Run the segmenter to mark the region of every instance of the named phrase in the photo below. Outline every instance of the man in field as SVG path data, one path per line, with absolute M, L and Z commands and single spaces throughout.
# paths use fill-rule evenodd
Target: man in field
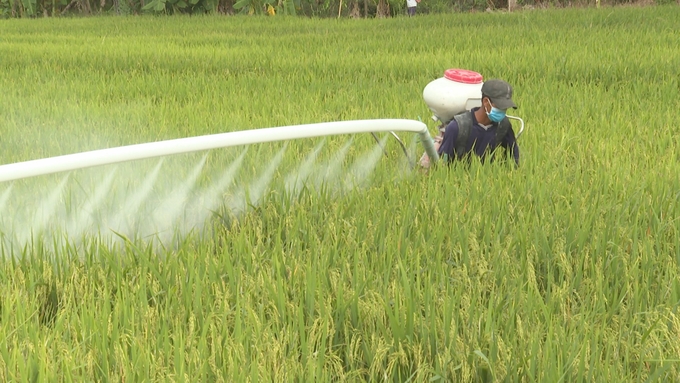
M 408 16 L 411 17 L 415 16 L 418 3 L 422 0 L 407 0 L 407 8 Z
M 500 147 L 504 148 L 505 154 L 511 155 L 517 165 L 519 165 L 519 149 L 513 129 L 506 115 L 507 108 L 518 108 L 512 99 L 513 90 L 511 86 L 503 80 L 494 79 L 484 82 L 482 89 L 482 106 L 474 108 L 456 116 L 445 127 L 440 129 L 441 134 L 435 138 L 435 145 L 442 162 L 446 163 L 467 158 L 473 153 L 484 161 L 487 155 Z M 420 164 L 425 168 L 429 168 L 429 159 L 425 153 L 421 159 Z M 495 153 L 494 158 L 500 155 L 502 153 Z

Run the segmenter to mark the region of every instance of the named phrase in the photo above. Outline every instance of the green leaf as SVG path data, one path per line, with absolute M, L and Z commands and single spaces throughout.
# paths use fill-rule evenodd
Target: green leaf
M 284 0 L 284 5 L 285 13 L 289 15 L 294 15 L 296 14 L 295 5 L 294 1 L 292 0 Z
M 142 6 L 142 10 L 150 10 L 154 9 L 159 1 L 160 0 L 154 0 L 148 3 L 143 7 Z
M 177 6 L 180 8 L 186 8 L 188 5 L 185 1 L 181 0 L 179 2 L 178 0 Z
M 251 4 L 251 0 L 238 0 L 233 6 L 234 9 L 240 9 Z
M 490 364 L 490 363 L 488 359 L 484 353 L 480 350 L 478 349 L 474 351 L 474 354 L 478 356 L 484 360 L 489 366 Z

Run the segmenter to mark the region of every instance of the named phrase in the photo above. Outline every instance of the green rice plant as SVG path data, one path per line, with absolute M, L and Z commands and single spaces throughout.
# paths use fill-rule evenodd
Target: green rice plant
M 487 78 L 500 77 L 512 83 L 527 129 L 520 139 L 521 165 L 516 169 L 506 163 L 443 166 L 427 173 L 409 170 L 397 143 L 380 135 L 387 155 L 372 165 L 367 154 L 380 149 L 371 135 L 332 137 L 233 148 L 83 170 L 0 185 L 0 381 L 14 381 L 672 381 L 678 379 L 679 225 L 678 139 L 674 129 L 679 74 L 676 30 L 677 6 L 640 8 L 548 10 L 507 14 L 430 15 L 404 20 L 340 20 L 195 17 L 8 20 L 0 24 L 0 125 L 0 162 L 9 163 L 94 149 L 228 131 L 347 119 L 384 118 L 428 119 L 430 114 L 421 97 L 423 87 L 450 66 L 477 70 Z M 188 202 L 168 228 L 144 230 L 150 218 L 175 209 L 173 195 Z M 215 207 L 203 217 L 189 207 L 209 199 L 210 190 L 222 182 Z M 131 224 L 125 232 L 100 224 L 109 216 Z M 307 180 L 296 190 L 289 187 L 311 157 Z M 416 159 L 422 152 L 411 135 L 400 134 Z M 199 216 L 202 225 L 187 228 Z

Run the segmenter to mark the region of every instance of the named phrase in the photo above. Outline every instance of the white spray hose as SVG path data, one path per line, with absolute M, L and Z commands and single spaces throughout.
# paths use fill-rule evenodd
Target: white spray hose
M 98 166 L 171 155 L 251 144 L 346 134 L 400 131 L 418 133 L 425 150 L 432 161 L 436 162 L 438 158 L 433 141 L 425 124 L 419 121 L 402 119 L 376 119 L 366 120 L 342 121 L 247 130 L 154 142 L 110 148 L 53 157 L 4 165 L 0 166 L 0 182 L 8 181 Z
M 521 118 L 514 116 L 506 115 L 509 119 L 513 119 L 518 120 L 521 124 L 521 126 L 517 134 L 516 133 L 516 138 L 519 138 L 523 131 L 525 126 L 524 122 Z

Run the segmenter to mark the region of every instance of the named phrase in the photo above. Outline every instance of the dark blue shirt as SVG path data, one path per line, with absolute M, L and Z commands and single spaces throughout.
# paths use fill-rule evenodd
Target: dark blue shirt
M 500 146 L 511 152 L 516 163 L 519 164 L 519 150 L 514 132 L 512 128 L 508 129 L 507 134 L 502 138 L 501 142 L 496 142 L 496 133 L 498 129 L 498 124 L 494 123 L 489 129 L 484 129 L 476 120 L 474 112 L 480 108 L 475 108 L 471 110 L 472 112 L 472 118 L 473 122 L 465 149 L 465 156 L 472 151 L 484 161 L 487 154 Z M 459 130 L 456 120 L 454 119 L 446 126 L 442 142 L 437 152 L 443 160 L 449 160 L 458 159 L 456 152 L 457 141 Z

